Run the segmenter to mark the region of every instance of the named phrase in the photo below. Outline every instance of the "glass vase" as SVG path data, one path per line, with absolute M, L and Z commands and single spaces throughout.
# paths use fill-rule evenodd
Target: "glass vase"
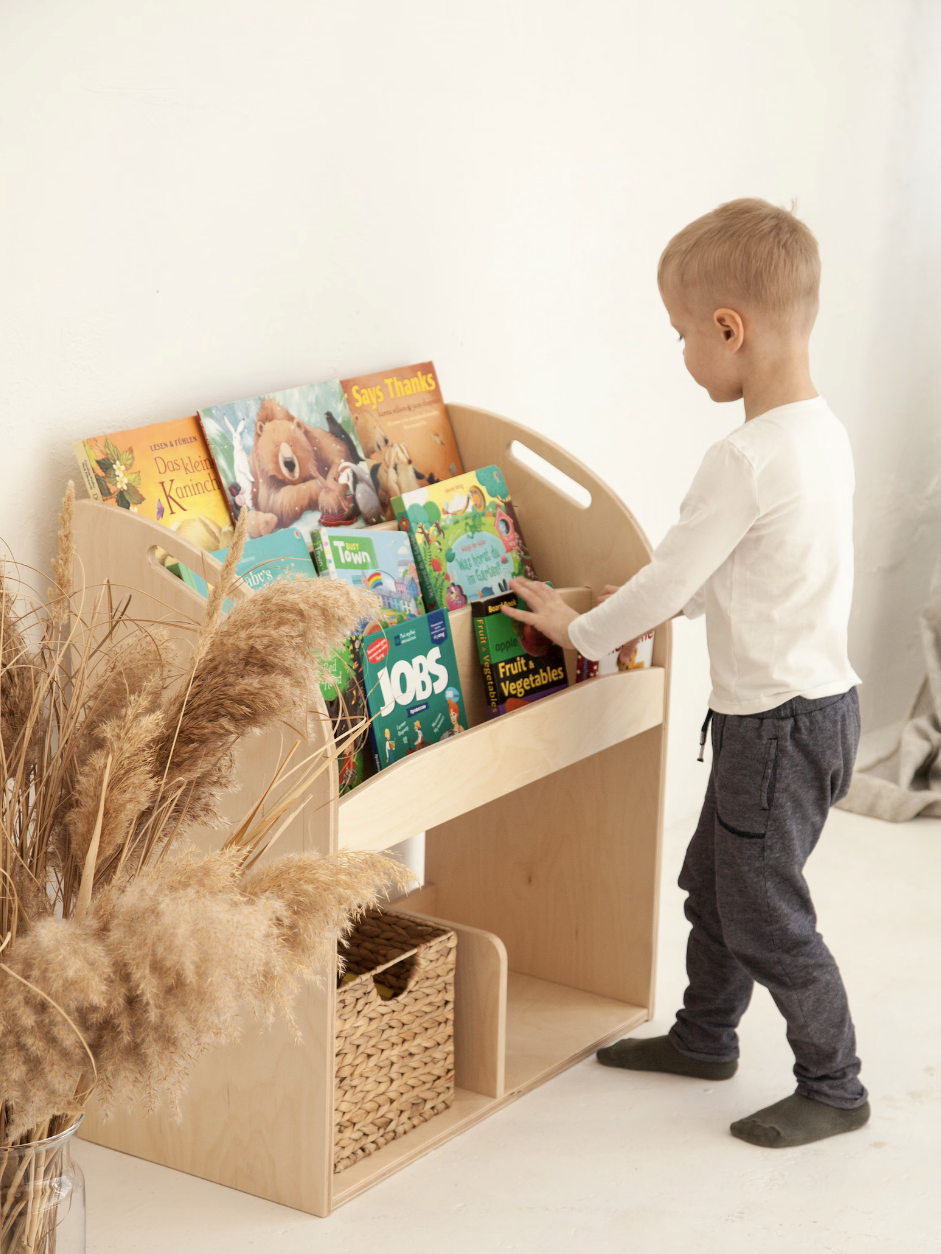
M 0 1149 L 0 1254 L 85 1254 L 85 1194 L 83 1173 L 71 1156 L 71 1142 L 81 1122 L 81 1117 L 70 1128 L 48 1139 Z

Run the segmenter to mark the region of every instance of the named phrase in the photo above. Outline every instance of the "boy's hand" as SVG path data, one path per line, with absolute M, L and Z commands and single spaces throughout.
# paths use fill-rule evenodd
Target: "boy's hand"
M 597 604 L 603 603 L 619 590 L 619 585 L 605 585 L 602 591 L 597 598 Z
M 501 607 L 504 614 L 525 623 L 531 624 L 551 640 L 565 648 L 571 649 L 575 647 L 568 634 L 568 628 L 579 615 L 577 611 L 569 607 L 557 591 L 545 584 L 520 577 L 509 581 L 510 588 L 521 597 L 529 607 L 529 611 L 516 609 L 505 605 Z

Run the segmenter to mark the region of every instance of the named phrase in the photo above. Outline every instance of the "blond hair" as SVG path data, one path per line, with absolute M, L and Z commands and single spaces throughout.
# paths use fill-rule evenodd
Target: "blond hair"
M 723 304 L 742 301 L 765 310 L 777 320 L 812 322 L 817 310 L 820 273 L 820 261 L 817 241 L 810 229 L 792 213 L 758 198 L 744 198 L 727 202 L 686 226 L 669 241 L 658 263 L 658 282 L 661 290 L 679 290 L 695 306 L 708 303 L 710 312 Z

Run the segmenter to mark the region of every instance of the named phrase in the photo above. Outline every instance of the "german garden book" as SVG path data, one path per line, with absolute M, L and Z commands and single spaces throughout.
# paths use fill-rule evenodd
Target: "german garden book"
M 397 496 L 462 474 L 463 468 L 447 410 L 443 400 L 434 363 L 428 362 L 343 380 L 342 384 L 357 433 L 386 519 L 394 518 L 392 502 Z
M 398 497 L 393 503 L 400 528 L 410 535 L 426 608 L 457 609 L 474 600 L 484 600 L 509 591 L 509 580 L 517 576 L 536 577 L 503 475 L 498 466 L 489 466 Z

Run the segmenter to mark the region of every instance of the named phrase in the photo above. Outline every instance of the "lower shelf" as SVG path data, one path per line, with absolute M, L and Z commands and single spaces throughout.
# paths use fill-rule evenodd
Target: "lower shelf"
M 338 1206 L 410 1163 L 606 1044 L 646 1021 L 649 1013 L 643 1008 L 512 972 L 508 973 L 506 1035 L 506 1090 L 503 1097 L 493 1098 L 458 1088 L 451 1108 L 333 1178 L 333 1206 Z

